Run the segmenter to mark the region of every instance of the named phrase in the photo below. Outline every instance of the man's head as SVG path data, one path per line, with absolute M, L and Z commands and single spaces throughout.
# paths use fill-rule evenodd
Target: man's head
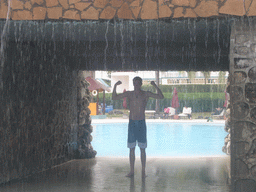
M 140 89 L 142 85 L 142 79 L 139 77 L 137 76 L 133 78 L 133 84 L 135 89 L 138 88 Z

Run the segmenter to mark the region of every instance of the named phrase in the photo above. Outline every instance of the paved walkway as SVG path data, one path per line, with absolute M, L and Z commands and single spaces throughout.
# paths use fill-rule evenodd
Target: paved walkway
M 68 162 L 42 173 L 34 175 L 26 179 L 10 183 L 4 186 L 0 186 L 0 192 L 28 192 L 32 191 L 41 192 L 102 192 L 166 192 L 188 192 L 192 191 L 199 192 L 230 192 L 229 187 L 227 184 L 228 178 L 229 156 L 223 156 L 221 157 L 204 157 L 182 158 L 148 158 L 146 171 L 148 176 L 144 179 L 141 178 L 141 167 L 139 158 L 136 159 L 136 170 L 134 178 L 128 178 L 124 176 L 129 172 L 129 165 L 128 158 L 98 157 L 94 159 L 74 160 Z

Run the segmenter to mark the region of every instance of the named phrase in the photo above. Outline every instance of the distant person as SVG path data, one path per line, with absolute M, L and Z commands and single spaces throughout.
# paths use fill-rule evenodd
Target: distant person
M 221 113 L 223 109 L 219 107 L 217 109 L 216 107 L 214 113 L 211 114 L 213 115 L 220 115 L 220 113 Z
M 142 84 L 142 80 L 140 77 L 136 77 L 133 79 L 134 91 L 127 91 L 123 93 L 119 94 L 116 93 L 116 87 L 123 83 L 119 80 L 114 86 L 112 97 L 113 100 L 117 100 L 122 99 L 126 97 L 128 100 L 130 105 L 130 109 L 128 129 L 128 143 L 127 145 L 130 150 L 129 161 L 130 159 L 130 172 L 125 176 L 130 177 L 134 176 L 135 153 L 136 142 L 138 142 L 138 146 L 140 147 L 141 155 L 142 173 L 142 177 L 145 178 L 146 176 L 145 172 L 146 164 L 146 154 L 145 150 L 147 146 L 146 128 L 145 117 L 145 110 L 147 102 L 150 97 L 157 99 L 163 99 L 164 97 L 161 91 L 157 86 L 154 81 L 151 81 L 151 85 L 155 87 L 158 93 L 153 93 L 149 91 L 143 91 L 141 88 Z
M 192 115 L 188 113 L 187 112 L 188 118 L 188 119 L 192 119 Z M 184 107 L 187 111 L 188 108 L 185 106 Z
M 167 118 L 169 114 L 170 110 L 171 109 L 167 107 L 165 108 L 164 109 L 164 117 Z

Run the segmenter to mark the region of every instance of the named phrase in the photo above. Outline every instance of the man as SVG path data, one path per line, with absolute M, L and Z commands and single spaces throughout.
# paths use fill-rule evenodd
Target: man
M 164 97 L 161 91 L 157 86 L 154 81 L 151 81 L 151 85 L 155 87 L 158 93 L 153 93 L 149 91 L 143 91 L 141 88 L 142 84 L 142 80 L 140 77 L 136 77 L 133 79 L 134 91 L 127 91 L 123 93 L 119 94 L 116 93 L 116 87 L 123 83 L 119 80 L 114 86 L 112 97 L 113 100 L 117 100 L 122 99 L 126 97 L 129 102 L 130 112 L 129 116 L 128 135 L 128 148 L 130 148 L 130 153 L 129 157 L 130 161 L 130 173 L 126 177 L 132 177 L 134 174 L 135 152 L 136 140 L 138 143 L 139 148 L 140 146 L 141 155 L 142 173 L 142 177 L 145 178 L 146 174 L 145 175 L 146 161 L 146 154 L 145 149 L 147 146 L 146 130 L 145 115 L 145 110 L 148 99 L 150 97 L 157 99 L 163 99 Z

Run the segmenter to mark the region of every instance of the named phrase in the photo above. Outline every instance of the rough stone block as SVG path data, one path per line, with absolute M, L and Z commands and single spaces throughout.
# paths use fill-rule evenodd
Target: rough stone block
M 251 52 L 255 57 L 256 55 L 256 44 L 251 44 L 250 48 Z M 255 41 L 255 36 L 254 39 Z
M 84 10 L 81 14 L 81 19 L 98 20 L 99 18 L 99 14 L 98 10 L 97 10 L 93 7 L 91 7 L 85 11 Z
M 240 35 L 236 35 L 235 38 L 235 42 L 236 44 L 240 44 L 245 43 L 249 41 L 249 37 L 246 35 L 242 35 L 244 34 Z M 240 26 L 242 25 L 237 25 Z
M 102 19 L 110 19 L 114 18 L 115 14 L 116 14 L 116 10 L 113 8 L 109 6 L 108 6 L 101 12 L 100 17 Z
M 256 166 L 253 166 L 251 169 L 251 173 L 253 177 L 256 177 Z
M 118 11 L 117 14 L 118 18 L 123 19 L 134 19 L 132 12 L 129 7 L 129 5 L 125 2 L 122 6 Z
M 80 2 L 75 4 L 75 8 L 81 11 L 85 10 L 85 9 L 91 5 L 93 3 L 87 2 Z
M 167 1 L 164 0 L 158 0 L 158 5 L 159 7 L 166 4 L 165 2 Z M 160 14 L 160 11 L 159 12 Z
M 252 2 L 249 8 L 248 9 L 247 16 L 256 16 L 256 1 L 252 1 Z
M 241 16 L 245 15 L 244 2 L 242 1 L 233 0 L 229 0 L 227 1 L 226 1 L 224 5 L 220 8 L 219 13 L 233 15 Z
M 166 5 L 162 5 L 164 6 L 160 6 L 159 9 L 159 18 L 167 18 L 171 16 L 172 12 L 170 8 Z
M 31 0 L 32 5 L 35 4 L 36 4 L 40 5 L 44 3 L 44 0 Z
M 134 1 L 129 5 L 132 7 L 136 7 L 140 6 L 140 2 L 141 4 L 140 0 L 136 0 Z M 163 1 L 164 0 L 162 0 L 162 1 Z
M 234 188 L 235 191 L 233 192 L 252 192 L 256 191 L 256 184 L 254 180 L 246 179 L 239 179 L 235 181 Z
M 189 2 L 190 7 L 194 8 L 196 6 L 197 0 L 189 0 L 190 4 Z
M 68 10 L 64 13 L 63 18 L 66 19 L 77 20 L 81 20 L 80 16 L 78 12 L 79 11 L 69 10 Z
M 186 18 L 196 18 L 197 16 L 195 12 L 190 8 L 186 8 L 186 12 L 184 16 Z
M 246 117 L 249 113 L 249 105 L 247 103 L 243 102 L 238 102 L 234 104 L 233 107 L 233 113 L 235 118 L 238 119 L 242 119 Z
M 231 95 L 233 100 L 236 101 L 242 100 L 243 98 L 244 93 L 242 88 L 238 86 L 234 86 L 233 88 L 232 86 L 232 94 Z
M 190 6 L 190 4 L 189 0 L 172 0 L 172 4 L 179 6 Z
M 173 18 L 179 18 L 184 16 L 183 11 L 183 7 L 178 7 L 175 9 L 174 10 Z
M 236 143 L 234 147 L 235 149 L 235 153 L 237 157 L 246 155 L 249 149 L 249 144 L 246 142 L 240 142 Z
M 253 67 L 249 70 L 248 75 L 250 82 L 256 82 L 256 67 Z
M 95 7 L 104 9 L 102 8 L 105 8 L 106 4 L 110 1 L 106 0 L 95 0 L 93 4 L 94 6 Z
M 110 3 L 112 6 L 113 7 L 118 8 L 122 5 L 124 1 L 122 0 L 111 0 Z M 127 3 L 126 2 L 126 4 L 127 4 Z M 128 8 L 129 10 L 129 7 Z
M 53 7 L 58 5 L 59 4 L 58 0 L 46 0 L 46 6 L 49 7 Z
M 234 58 L 234 68 L 237 69 L 243 69 L 248 68 L 251 64 L 252 66 L 253 61 L 252 59 L 246 58 Z M 238 52 L 245 52 L 250 49 L 248 48 L 249 49 L 244 49 L 242 46 L 241 49 L 238 50 Z
M 69 4 L 74 4 L 80 2 L 82 0 L 69 0 Z
M 234 172 L 235 170 L 235 175 L 242 177 L 243 176 L 247 176 L 249 172 L 249 169 L 247 165 L 245 164 L 247 163 L 245 163 L 239 159 L 235 160 L 235 168 Z
M 1 1 L 0 4 L 0 19 L 6 19 L 7 15 L 8 8 L 6 4 L 5 3 Z
M 28 0 L 24 5 L 25 9 L 31 10 L 32 6 L 30 2 Z
M 247 13 L 251 4 L 252 4 L 253 0 L 244 0 L 245 13 L 246 12 Z
M 135 18 L 136 19 L 137 19 L 141 9 L 141 7 L 131 7 L 131 11 L 132 11 Z
M 216 1 L 204 1 L 206 0 L 200 2 L 200 3 L 194 10 L 197 15 L 201 17 L 205 17 L 218 16 L 218 2 Z
M 32 20 L 32 12 L 25 10 L 22 11 L 20 10 L 16 11 L 13 11 L 12 15 L 12 19 L 15 20 Z
M 68 0 L 59 0 L 59 2 L 64 9 L 68 9 L 69 7 Z
M 234 79 L 235 83 L 242 83 L 246 81 L 247 76 L 245 72 L 241 71 L 236 71 L 234 74 Z
M 46 16 L 46 8 L 42 7 L 34 7 L 33 10 L 33 20 L 44 20 Z
M 256 108 L 253 108 L 251 111 L 250 115 L 252 120 L 255 122 L 256 122 Z
M 235 47 L 234 48 L 234 53 L 238 54 L 242 56 L 247 55 L 250 53 L 250 48 L 246 46 L 237 46 Z
M 157 8 L 157 3 L 153 1 L 149 0 L 145 0 L 142 6 L 141 15 L 141 19 L 158 19 Z
M 53 7 L 51 8 L 47 8 L 47 15 L 49 19 L 58 19 L 62 17 L 62 11 L 63 11 L 62 7 Z
M 246 83 L 245 88 L 245 97 L 249 103 L 256 103 L 256 84 L 254 83 Z
M 12 10 L 19 9 L 23 9 L 24 7 L 24 3 L 22 1 L 16 0 L 11 0 L 13 1 L 9 1 L 11 2 L 11 6 Z

